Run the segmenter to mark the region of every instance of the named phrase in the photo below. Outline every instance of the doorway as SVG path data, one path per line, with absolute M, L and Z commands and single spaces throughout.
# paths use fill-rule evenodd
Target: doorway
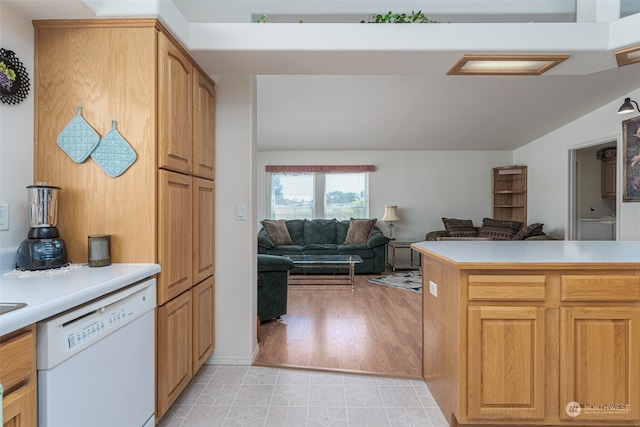
M 569 153 L 570 164 L 569 195 L 569 217 L 568 240 L 617 240 L 617 216 L 619 200 L 619 176 L 617 164 L 617 140 L 614 139 L 571 149 Z

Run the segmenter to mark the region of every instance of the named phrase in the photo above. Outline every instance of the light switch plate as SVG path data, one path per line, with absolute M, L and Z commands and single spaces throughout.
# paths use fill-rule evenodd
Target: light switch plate
M 431 281 L 429 281 L 429 293 L 435 297 L 437 297 L 438 285 L 435 283 Z
M 236 207 L 236 220 L 242 221 L 246 220 L 246 205 L 242 204 L 238 204 Z

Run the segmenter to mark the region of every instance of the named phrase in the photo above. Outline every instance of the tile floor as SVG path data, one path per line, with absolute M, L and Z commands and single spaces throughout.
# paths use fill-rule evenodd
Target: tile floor
M 449 427 L 424 381 L 359 375 L 247 366 L 205 365 L 159 423 L 159 427 L 191 427 L 242 426 L 283 427 L 362 427 L 393 426 Z

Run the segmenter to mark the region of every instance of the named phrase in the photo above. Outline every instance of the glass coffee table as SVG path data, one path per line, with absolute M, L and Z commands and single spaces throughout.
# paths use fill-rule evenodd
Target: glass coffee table
M 348 268 L 348 275 L 332 275 L 310 274 L 312 275 L 301 274 L 289 275 L 289 284 L 294 285 L 312 284 L 317 285 L 331 284 L 334 285 L 350 285 L 354 289 L 355 264 L 364 262 L 361 257 L 357 255 L 286 255 L 285 257 L 293 261 L 295 267 L 307 269 L 322 268 Z

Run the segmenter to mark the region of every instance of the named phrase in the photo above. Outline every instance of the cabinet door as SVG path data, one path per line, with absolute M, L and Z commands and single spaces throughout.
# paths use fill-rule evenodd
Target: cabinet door
M 468 419 L 542 419 L 544 415 L 545 329 L 545 310 L 541 307 L 501 307 L 476 306 L 468 308 Z
M 602 163 L 601 168 L 602 196 L 604 198 L 609 198 L 616 197 L 616 159 L 610 159 L 608 160 L 603 160 Z
M 192 358 L 192 294 L 190 290 L 162 306 L 158 307 L 156 343 L 157 371 L 156 381 L 157 385 L 157 397 L 156 420 L 160 419 L 188 384 L 193 375 Z
M 198 283 L 214 273 L 215 259 L 215 195 L 214 182 L 199 178 L 193 178 L 193 209 L 194 213 L 193 226 L 193 282 Z
M 640 309 L 624 307 L 574 307 L 561 309 L 560 354 L 560 419 L 621 421 L 640 419 Z
M 13 392 L 8 396 L 4 397 L 2 401 L 3 417 L 3 427 L 37 427 L 36 416 L 36 390 L 35 381 L 25 386 L 21 387 Z
M 194 108 L 193 119 L 194 123 L 193 136 L 193 161 L 194 167 L 193 174 L 205 178 L 214 179 L 215 171 L 215 93 L 213 83 L 205 76 L 199 72 L 195 72 L 194 81 Z
M 192 180 L 191 176 L 163 170 L 158 170 L 159 201 L 158 210 L 158 262 L 162 269 L 158 277 L 158 305 L 163 304 L 192 287 L 193 283 L 192 274 Z
M 215 344 L 215 321 L 214 317 L 215 297 L 215 286 L 214 277 L 212 276 L 195 286 L 192 290 L 193 308 L 193 369 L 194 375 L 213 352 Z
M 192 116 L 193 66 L 187 56 L 162 33 L 158 33 L 158 127 L 158 167 L 186 173 L 192 173 Z

